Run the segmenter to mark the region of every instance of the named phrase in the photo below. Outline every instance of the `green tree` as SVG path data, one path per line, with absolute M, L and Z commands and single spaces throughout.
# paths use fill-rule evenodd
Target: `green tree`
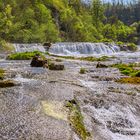
M 93 19 L 93 25 L 94 25 L 98 28 L 100 24 L 100 21 L 101 23 L 104 19 L 105 18 L 104 13 L 104 8 L 102 3 L 101 0 L 93 0 L 92 3 L 91 11 Z

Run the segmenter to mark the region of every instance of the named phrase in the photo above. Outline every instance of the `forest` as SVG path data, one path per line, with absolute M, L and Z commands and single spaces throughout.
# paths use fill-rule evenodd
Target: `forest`
M 117 0 L 112 3 L 104 3 L 100 0 L 94 0 L 89 4 L 86 3 L 80 0 L 19 0 L 0 0 L 0 41 L 2 45 L 4 42 L 17 43 L 32 43 L 55 42 L 90 42 L 131 42 L 137 44 L 140 40 L 139 41 L 140 35 L 140 1 L 134 1 L 130 3 L 125 3 L 117 1 Z

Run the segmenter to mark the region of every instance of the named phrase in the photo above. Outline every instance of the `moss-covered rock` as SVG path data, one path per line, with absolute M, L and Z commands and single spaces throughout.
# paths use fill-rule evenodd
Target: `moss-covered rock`
M 56 63 L 50 62 L 48 65 L 49 70 L 64 70 L 64 65 L 60 63 Z
M 29 60 L 33 58 L 36 54 L 38 54 L 43 58 L 41 59 L 45 59 L 45 57 L 41 52 L 35 51 L 33 52 L 29 52 L 17 53 L 11 54 L 7 56 L 7 59 L 10 60 Z
M 140 77 L 126 77 L 124 78 L 120 78 L 122 79 L 117 80 L 117 82 L 124 83 L 136 84 L 140 84 Z
M 137 68 L 137 65 L 133 64 L 114 64 L 116 65 L 112 65 L 112 67 L 115 67 L 119 69 L 122 74 L 134 77 L 140 77 L 140 70 L 136 69 L 135 70 L 135 65 Z
M 55 55 L 51 55 L 51 56 L 59 58 L 69 59 L 76 60 L 89 61 L 93 62 L 96 61 L 107 61 L 111 59 L 109 58 L 115 58 L 113 57 L 103 56 L 98 58 L 96 57 L 91 56 L 85 57 L 81 57 L 67 56 L 61 56 Z
M 5 71 L 2 69 L 0 69 L 0 80 L 4 79 L 4 75 Z
M 66 107 L 69 108 L 70 113 L 69 114 L 69 120 L 72 126 L 75 131 L 79 136 L 82 140 L 86 140 L 90 135 L 90 134 L 86 129 L 83 121 L 83 117 L 81 113 L 80 108 L 78 104 L 75 99 L 72 100 L 67 102 Z
M 81 68 L 79 73 L 81 74 L 85 74 L 86 73 L 86 69 L 85 68 Z
M 133 43 L 130 43 L 126 44 L 119 44 L 119 46 L 121 50 L 121 51 L 125 51 L 129 50 L 132 51 L 136 51 L 138 49 L 137 46 Z
M 43 59 L 39 54 L 36 54 L 32 59 L 31 64 L 30 62 L 31 67 L 46 67 L 48 62 L 48 61 Z
M 16 85 L 14 81 L 10 80 L 0 80 L 0 88 L 12 87 Z

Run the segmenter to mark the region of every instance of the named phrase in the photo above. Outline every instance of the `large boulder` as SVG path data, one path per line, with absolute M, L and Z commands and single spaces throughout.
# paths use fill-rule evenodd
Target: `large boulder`
M 35 55 L 32 59 L 31 64 L 30 63 L 31 67 L 46 67 L 47 65 L 47 60 L 43 60 L 39 55 Z

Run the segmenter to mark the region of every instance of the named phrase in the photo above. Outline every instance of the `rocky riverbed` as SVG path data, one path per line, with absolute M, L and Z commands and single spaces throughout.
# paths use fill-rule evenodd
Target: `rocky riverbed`
M 78 104 L 80 113 L 84 118 L 84 125 L 89 134 L 87 139 L 98 140 L 140 140 L 140 104 L 139 106 L 140 98 L 140 85 L 121 84 L 114 81 L 125 75 L 120 74 L 119 70 L 115 68 L 96 68 L 97 62 L 90 62 L 75 60 L 67 60 L 63 59 L 62 62 L 65 66 L 65 71 L 52 71 L 45 68 L 36 68 L 30 67 L 30 61 L 15 61 L 1 60 L 0 67 L 5 69 L 7 73 L 7 77 L 21 84 L 14 87 L 0 89 L 0 139 L 5 140 L 77 140 L 81 139 L 75 128 L 71 125 L 69 109 L 66 107 L 66 103 L 75 99 Z M 135 58 L 127 59 L 122 57 L 121 61 L 126 62 L 124 63 L 139 61 L 140 58 Z M 118 58 L 113 58 L 109 61 L 103 63 L 107 65 L 119 62 Z M 80 74 L 79 72 L 81 67 L 86 68 L 86 74 Z

